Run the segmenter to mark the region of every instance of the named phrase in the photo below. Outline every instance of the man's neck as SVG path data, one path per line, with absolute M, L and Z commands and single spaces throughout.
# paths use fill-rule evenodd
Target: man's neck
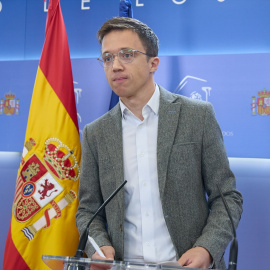
M 155 83 L 153 88 L 154 89 L 152 89 L 144 94 L 143 96 L 129 97 L 122 97 L 120 98 L 121 100 L 128 109 L 138 118 L 143 121 L 144 119 L 142 114 L 142 110 L 143 108 L 151 98 L 155 91 Z

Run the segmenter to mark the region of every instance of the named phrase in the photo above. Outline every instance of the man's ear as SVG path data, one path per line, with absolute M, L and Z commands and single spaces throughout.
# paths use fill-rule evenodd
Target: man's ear
M 159 63 L 159 58 L 157 57 L 153 57 L 149 59 L 150 68 L 150 72 L 154 72 L 153 73 L 158 69 Z

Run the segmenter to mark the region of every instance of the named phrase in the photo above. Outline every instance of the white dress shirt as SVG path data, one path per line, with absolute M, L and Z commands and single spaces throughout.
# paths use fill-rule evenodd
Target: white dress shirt
M 156 85 L 155 91 L 152 97 L 144 107 L 142 113 L 144 120 L 142 121 L 135 116 L 120 100 L 120 105 L 122 113 L 123 154 L 124 158 L 124 179 L 128 181 L 125 187 L 125 210 L 124 233 L 124 260 L 129 261 L 157 263 L 163 261 L 176 261 L 176 253 L 165 222 L 160 199 L 160 195 L 158 183 L 157 160 L 157 144 L 158 122 L 159 100 L 160 95 L 158 86 Z

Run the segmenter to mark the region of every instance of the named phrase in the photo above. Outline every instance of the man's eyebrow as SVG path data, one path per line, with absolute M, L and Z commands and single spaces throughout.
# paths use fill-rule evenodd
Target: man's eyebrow
M 122 50 L 126 49 L 130 50 L 134 50 L 128 47 L 123 47 L 121 48 L 117 51 L 117 53 Z M 102 54 L 102 55 L 108 53 L 112 53 L 109 51 L 104 51 Z

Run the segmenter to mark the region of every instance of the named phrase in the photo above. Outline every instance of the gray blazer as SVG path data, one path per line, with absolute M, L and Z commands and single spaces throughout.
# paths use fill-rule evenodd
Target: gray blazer
M 223 141 L 222 133 L 216 120 L 212 106 L 208 103 L 191 99 L 171 93 L 160 87 L 160 100 L 158 130 L 157 155 L 158 179 L 161 201 L 165 220 L 178 257 L 192 247 L 201 246 L 207 249 L 213 257 L 216 268 L 226 269 L 223 257 L 224 252 L 232 237 L 232 228 L 225 209 L 223 205 L 216 185 L 219 184 L 225 196 L 232 214 L 235 226 L 237 226 L 242 212 L 242 196 L 235 188 L 235 177 L 230 169 Z M 93 214 L 99 207 L 124 180 L 122 135 L 121 112 L 119 104 L 110 111 L 95 121 L 85 126 L 83 133 L 81 173 L 79 192 L 79 206 L 76 216 L 78 229 L 81 234 Z M 112 245 L 116 250 L 115 260 L 123 260 L 124 248 L 124 233 L 123 226 L 125 210 L 124 205 L 124 193 L 122 189 L 117 195 L 106 207 L 105 211 L 98 215 L 90 227 L 90 233 L 99 246 Z M 86 252 L 90 258 L 94 252 L 93 248 L 87 244 Z

